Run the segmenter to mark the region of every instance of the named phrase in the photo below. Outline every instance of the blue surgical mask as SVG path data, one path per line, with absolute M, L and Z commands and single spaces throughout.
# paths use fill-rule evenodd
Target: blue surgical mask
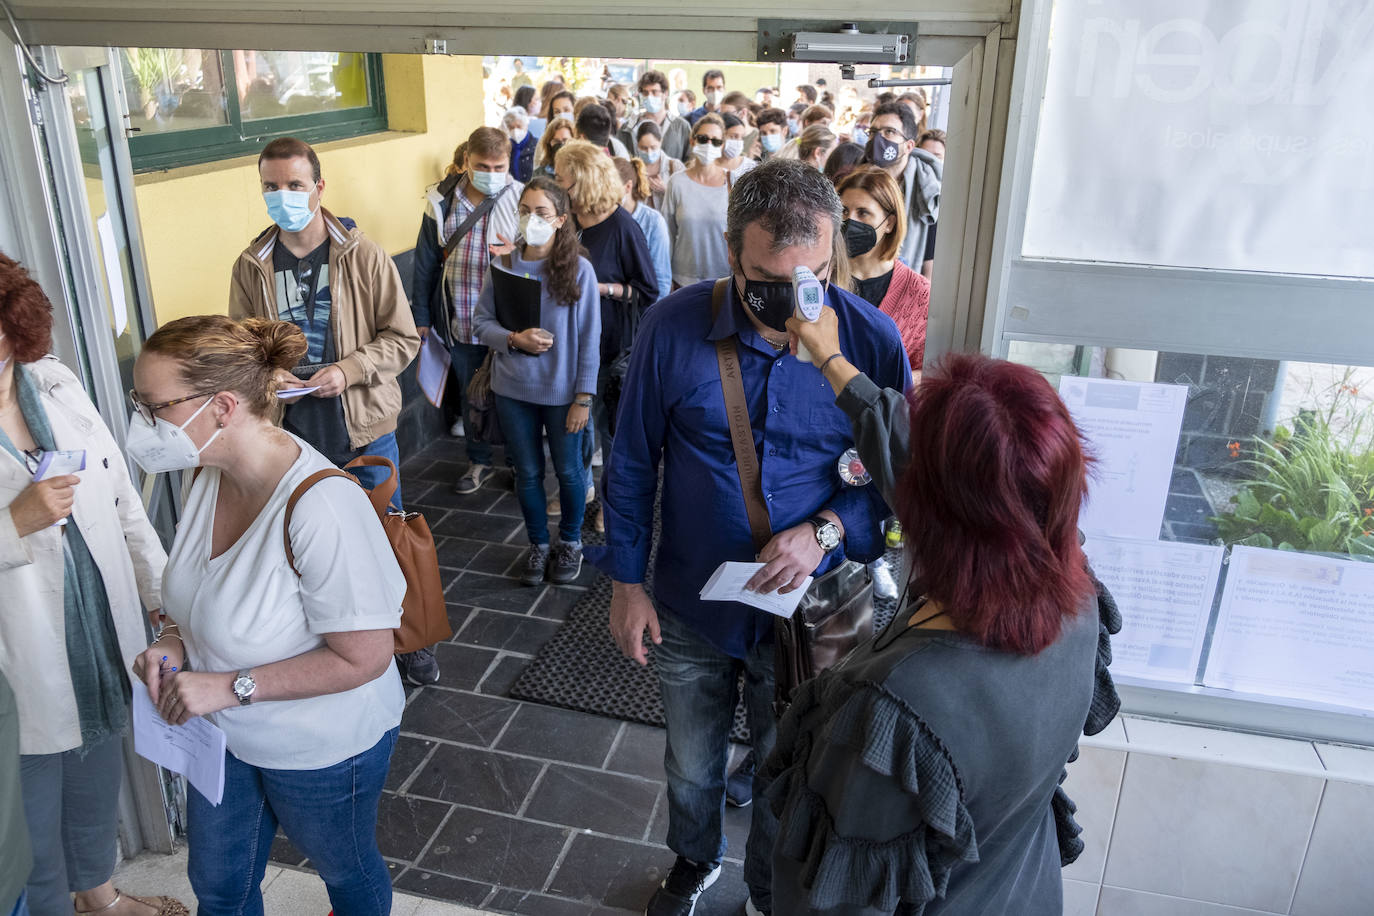
M 641 159 L 646 163 L 651 165 L 656 163 L 660 160 L 662 153 L 661 148 L 657 149 L 645 150 L 640 150 L 638 154 Z
M 507 172 L 473 171 L 471 175 L 471 184 L 486 196 L 493 196 L 506 187 L 509 176 Z
M 300 232 L 313 220 L 316 211 L 310 209 L 309 204 L 310 193 L 305 191 L 278 190 L 265 192 L 263 195 L 269 216 L 282 230 L 290 232 Z
M 855 127 L 852 132 L 852 142 L 861 146 L 866 145 L 868 141 L 869 134 L 867 129 L 860 127 Z
M 649 95 L 647 94 L 643 96 L 642 102 L 644 110 L 649 113 L 655 114 L 663 110 L 664 98 L 660 95 Z
M 780 133 L 772 133 L 761 135 L 760 139 L 763 149 L 770 153 L 776 153 L 782 146 L 784 142 L 784 136 Z

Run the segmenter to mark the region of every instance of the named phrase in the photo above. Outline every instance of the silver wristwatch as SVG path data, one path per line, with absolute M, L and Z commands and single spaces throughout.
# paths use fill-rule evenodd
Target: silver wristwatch
M 242 669 L 238 674 L 233 682 L 233 691 L 238 700 L 240 705 L 245 706 L 250 704 L 257 685 L 251 674 L 251 669 Z
M 811 517 L 807 520 L 815 529 L 816 541 L 826 554 L 838 547 L 841 542 L 840 528 L 836 524 L 819 515 Z

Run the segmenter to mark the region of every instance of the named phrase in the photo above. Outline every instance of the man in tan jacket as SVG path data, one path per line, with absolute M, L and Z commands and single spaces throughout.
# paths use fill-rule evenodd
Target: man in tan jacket
M 288 400 L 282 425 L 340 466 L 361 455 L 380 455 L 400 465 L 395 433 L 403 399 L 397 377 L 414 358 L 421 344 L 397 269 L 385 251 L 359 231 L 351 220 L 337 218 L 320 204 L 325 188 L 317 155 L 308 144 L 293 138 L 278 138 L 264 147 L 258 162 L 263 197 L 273 224 L 253 240 L 233 266 L 228 310 L 232 318 L 257 317 L 290 321 L 301 328 L 307 339 L 307 351 L 288 384 L 309 390 Z M 384 479 L 385 470 L 362 468 L 357 473 L 364 485 L 374 486 Z M 415 661 L 415 671 L 433 668 L 431 684 L 438 677 L 431 654 Z M 402 507 L 399 485 L 392 501 L 394 508 Z

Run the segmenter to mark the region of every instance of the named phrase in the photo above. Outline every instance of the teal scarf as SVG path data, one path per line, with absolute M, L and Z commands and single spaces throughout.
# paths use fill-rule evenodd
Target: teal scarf
M 69 517 L 63 533 L 65 646 L 78 710 L 83 748 L 123 731 L 127 726 L 130 688 L 123 666 L 109 602 L 100 573 L 74 518 Z M 20 409 L 34 441 L 43 450 L 57 449 L 47 414 L 34 383 L 22 366 L 15 364 L 14 379 Z M 27 468 L 26 456 L 16 448 L 7 435 L 0 429 L 0 444 Z

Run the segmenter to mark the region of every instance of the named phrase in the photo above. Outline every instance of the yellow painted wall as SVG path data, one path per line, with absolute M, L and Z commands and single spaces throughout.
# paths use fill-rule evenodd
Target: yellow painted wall
M 424 188 L 440 179 L 455 146 L 483 121 L 481 58 L 410 55 L 383 55 L 388 132 L 316 145 L 326 184 L 322 203 L 334 214 L 353 218 L 363 232 L 394 254 L 413 248 L 422 214 Z M 226 311 L 230 271 L 237 256 L 269 224 L 258 183 L 256 155 L 136 176 L 135 190 L 149 271 L 154 310 L 160 324 L 187 315 Z

